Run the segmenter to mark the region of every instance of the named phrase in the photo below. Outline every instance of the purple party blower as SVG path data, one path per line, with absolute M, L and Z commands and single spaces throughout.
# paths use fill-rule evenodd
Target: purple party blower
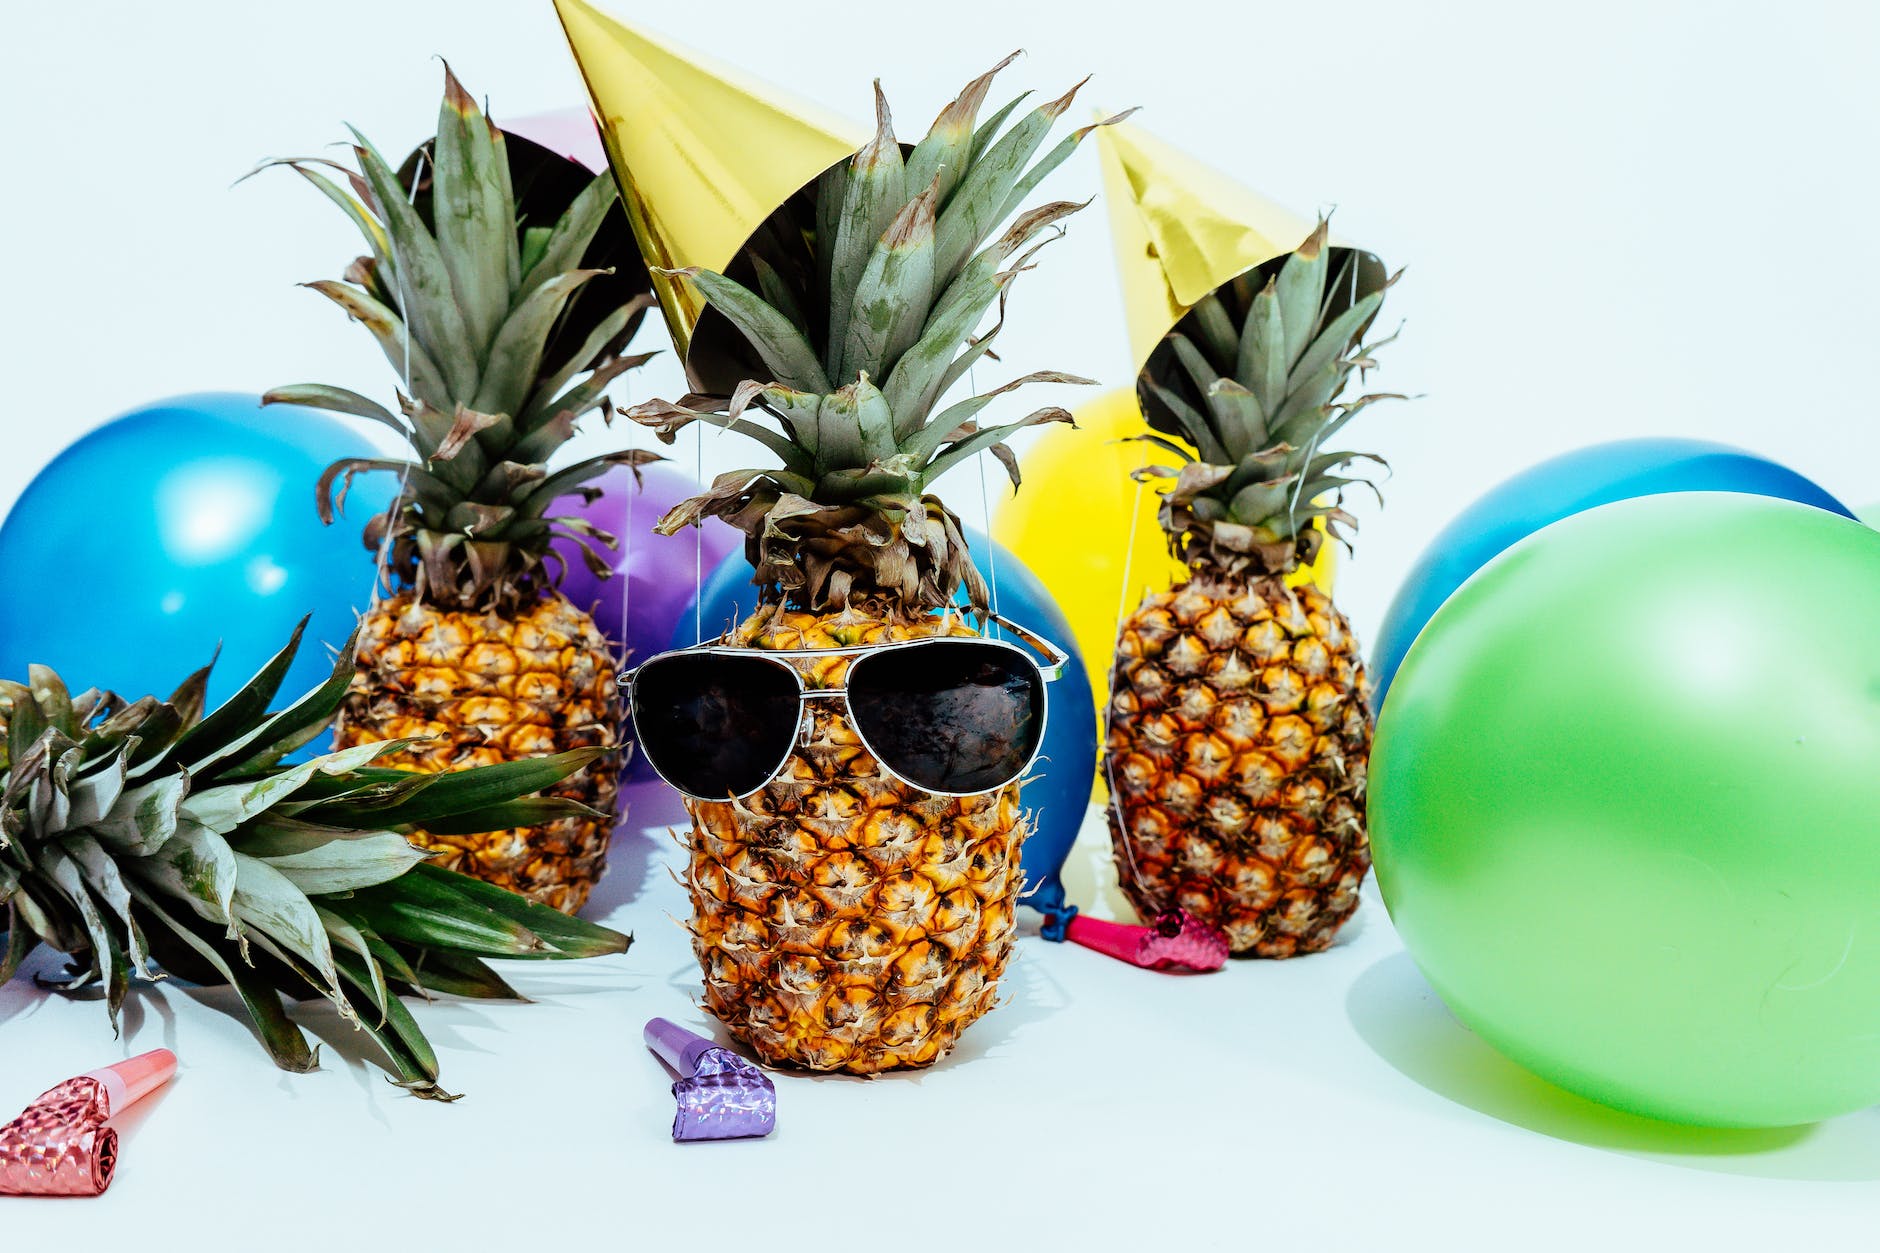
M 661 1017 L 649 1019 L 643 1031 L 646 1045 L 679 1076 L 671 1089 L 678 1105 L 671 1135 L 675 1142 L 763 1137 L 774 1131 L 776 1102 L 774 1085 L 760 1069 L 736 1053 Z

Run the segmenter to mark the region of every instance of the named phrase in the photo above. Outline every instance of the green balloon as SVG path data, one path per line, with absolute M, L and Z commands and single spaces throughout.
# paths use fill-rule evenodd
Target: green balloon
M 1379 886 L 1403 942 L 1455 1016 L 1512 1059 L 1560 1087 L 1637 1114 L 1704 1126 L 1771 1127 L 1811 1122 L 1880 1103 L 1880 533 L 1818 509 L 1759 496 L 1688 492 L 1601 506 L 1538 531 L 1475 575 L 1431 620 L 1404 661 L 1379 724 L 1370 769 L 1369 822 Z

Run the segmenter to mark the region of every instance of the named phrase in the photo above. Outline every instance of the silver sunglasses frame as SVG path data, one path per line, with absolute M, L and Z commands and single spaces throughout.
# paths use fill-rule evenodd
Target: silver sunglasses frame
M 688 791 L 666 776 L 650 753 L 641 748 L 646 761 L 662 781 L 686 798 L 705 803 L 724 803 L 760 792 L 780 777 L 794 755 L 808 718 L 810 701 L 838 696 L 846 698 L 847 684 L 829 688 L 809 688 L 791 659 L 877 654 L 945 642 L 997 647 L 1016 654 L 1037 674 L 1041 685 L 1058 680 L 1072 657 L 1062 648 L 1035 632 L 996 613 L 987 616 L 991 622 L 1019 637 L 1047 660 L 1042 664 L 1037 656 L 1007 639 L 987 636 L 928 636 L 905 640 L 826 648 L 785 650 L 759 649 L 724 644 L 727 634 L 691 647 L 666 650 L 649 658 L 620 675 L 616 683 L 627 702 L 635 740 L 644 745 L 638 705 L 633 699 L 633 688 L 641 670 L 666 658 L 700 653 L 754 657 L 776 665 L 790 675 L 798 690 L 798 716 L 791 735 L 790 747 L 763 782 L 736 797 L 704 797 Z M 849 723 L 860 741 L 882 771 L 904 785 L 932 795 L 962 797 L 991 794 L 1025 776 L 1041 754 L 1049 726 L 1049 697 L 1042 702 L 1037 742 L 1023 766 L 1007 782 L 974 791 L 946 791 L 925 787 L 894 770 L 882 757 L 853 716 Z

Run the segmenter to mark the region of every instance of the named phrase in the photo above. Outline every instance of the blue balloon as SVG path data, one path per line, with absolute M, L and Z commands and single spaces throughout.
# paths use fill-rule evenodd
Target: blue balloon
M 973 529 L 963 532 L 979 571 L 995 588 L 1000 613 L 1057 644 L 1072 655 L 1060 679 L 1048 688 L 1047 725 L 1039 760 L 1022 794 L 1034 827 L 1021 852 L 1029 905 L 1046 914 L 1057 939 L 1072 910 L 1067 906 L 1060 873 L 1087 813 L 1096 768 L 1098 727 L 1088 671 L 1076 645 L 1069 623 L 1042 582 L 1009 551 Z M 741 550 L 730 554 L 709 573 L 698 593 L 682 612 L 670 646 L 679 649 L 719 635 L 747 616 L 757 602 L 752 569 Z
M 164 697 L 222 648 L 207 692 L 211 707 L 230 696 L 286 643 L 300 618 L 313 615 L 299 653 L 281 688 L 282 705 L 325 680 L 334 664 L 328 646 L 343 646 L 372 593 L 374 562 L 360 540 L 363 519 L 388 507 L 395 487 L 388 474 L 363 477 L 348 498 L 347 517 L 328 528 L 316 516 L 315 484 L 331 461 L 378 451 L 342 421 L 319 411 L 283 405 L 262 409 L 255 395 L 210 393 L 180 397 L 133 411 L 88 434 L 63 451 L 33 479 L 0 526 L 0 676 L 24 679 L 29 663 L 49 664 L 76 689 L 105 688 L 131 699 L 147 694 Z
M 1450 595 L 1488 561 L 1523 538 L 1552 523 L 1601 505 L 1643 496 L 1690 491 L 1725 491 L 1787 499 L 1853 518 L 1852 512 L 1812 481 L 1783 466 L 1732 446 L 1690 439 L 1641 438 L 1601 444 L 1555 457 L 1511 478 L 1473 503 L 1433 540 L 1394 596 L 1372 651 L 1371 673 L 1375 683 L 1374 707 L 1380 708 L 1395 674 L 1418 634 Z

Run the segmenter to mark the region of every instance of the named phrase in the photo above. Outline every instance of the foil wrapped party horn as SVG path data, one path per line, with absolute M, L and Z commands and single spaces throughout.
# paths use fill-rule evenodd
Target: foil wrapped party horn
M 0 1195 L 65 1196 L 99 1196 L 111 1185 L 117 1161 L 118 1134 L 108 1121 L 168 1081 L 176 1071 L 177 1059 L 168 1049 L 157 1049 L 110 1066 L 72 1078 L 45 1092 L 0 1131 Z
M 657 1016 L 647 1022 L 643 1034 L 648 1047 L 679 1075 L 671 1090 L 678 1104 L 671 1136 L 679 1142 L 768 1136 L 774 1129 L 776 1102 L 773 1082 L 756 1066 L 728 1048 Z
M 1174 910 L 1159 915 L 1152 925 L 1132 925 L 1092 918 L 1080 912 L 1067 925 L 1065 939 L 1145 969 L 1211 972 L 1224 968 L 1230 952 L 1225 935 L 1183 911 Z

